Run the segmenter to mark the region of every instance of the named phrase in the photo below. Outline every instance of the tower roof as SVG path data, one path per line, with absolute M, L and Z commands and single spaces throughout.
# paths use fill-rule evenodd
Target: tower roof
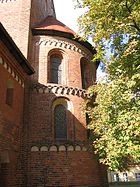
M 86 47 L 88 49 L 89 49 L 92 54 L 95 54 L 96 52 L 95 48 L 87 41 L 81 39 L 81 37 L 75 37 L 76 35 L 76 33 L 64 24 L 56 19 L 56 17 L 52 16 L 47 16 L 44 20 L 37 25 L 35 25 L 32 29 L 33 36 L 34 35 L 43 35 L 58 36 L 70 39 L 75 41 Z
M 35 30 L 51 30 L 63 32 L 71 34 L 74 36 L 76 33 L 64 24 L 56 19 L 54 16 L 47 16 L 41 23 L 34 27 Z

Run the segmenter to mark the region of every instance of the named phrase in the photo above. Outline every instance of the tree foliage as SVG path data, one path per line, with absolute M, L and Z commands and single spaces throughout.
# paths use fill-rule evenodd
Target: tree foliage
M 132 162 L 140 162 L 140 0 L 79 0 L 78 3 L 79 7 L 85 8 L 85 12 L 79 19 L 80 30 L 86 38 L 92 37 L 98 52 L 92 61 L 99 59 L 105 63 L 107 67 L 108 79 L 108 83 L 101 83 L 91 87 L 88 91 L 91 96 L 92 97 L 85 102 L 85 111 L 91 120 L 89 126 L 92 131 L 91 137 L 95 151 L 99 156 L 99 160 L 114 170 L 122 170 L 128 167 Z M 108 61 L 106 58 L 107 50 L 111 50 L 112 53 Z M 93 98 L 96 94 L 96 99 L 94 102 Z

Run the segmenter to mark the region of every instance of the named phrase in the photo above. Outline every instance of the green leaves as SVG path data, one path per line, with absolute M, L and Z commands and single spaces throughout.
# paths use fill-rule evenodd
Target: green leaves
M 127 83 L 129 86 L 129 81 L 128 83 L 121 80 L 115 80 L 106 85 L 100 84 L 89 89 L 89 93 L 98 93 L 96 96 L 96 102 L 99 105 L 94 105 L 94 107 L 86 107 L 91 100 L 87 100 L 85 104 L 85 111 L 89 116 L 91 120 L 89 127 L 92 131 L 93 138 L 96 134 L 96 137 L 93 142 L 93 145 L 95 149 L 95 153 L 99 155 L 99 158 L 101 162 L 107 165 L 114 170 L 122 170 L 129 166 L 129 164 L 135 161 L 140 161 L 140 152 L 139 154 L 140 146 L 140 106 L 138 102 L 133 100 L 133 95 L 131 91 L 127 87 Z
M 95 152 L 99 157 L 100 162 L 104 163 L 114 170 L 122 170 L 128 167 L 132 162 L 140 162 L 140 98 L 138 93 L 140 92 L 140 0 L 80 0 L 80 7 L 84 7 L 86 10 L 85 14 L 79 18 L 80 31 L 84 33 L 85 38 L 92 37 L 98 52 L 92 61 L 99 59 L 106 64 L 109 81 L 109 83 L 104 84 L 100 83 L 95 86 L 91 87 L 88 91 L 92 97 L 86 101 L 84 110 L 91 120 L 88 127 L 92 130 L 91 141 L 92 139 Z M 109 58 L 105 58 L 108 53 L 108 48 L 110 48 L 112 52 Z M 96 100 L 92 98 L 96 95 Z

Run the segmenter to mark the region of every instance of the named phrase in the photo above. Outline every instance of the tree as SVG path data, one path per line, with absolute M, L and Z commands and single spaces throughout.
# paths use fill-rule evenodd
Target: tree
M 91 130 L 91 138 L 93 142 L 93 146 L 96 154 L 98 154 L 100 162 L 107 165 L 114 170 L 122 170 L 126 168 L 131 164 L 135 162 L 140 162 L 140 0 L 79 0 L 77 5 L 85 9 L 85 13 L 79 18 L 80 32 L 84 34 L 85 38 L 92 37 L 97 49 L 97 53 L 92 61 L 99 59 L 106 64 L 109 82 L 98 84 L 89 88 L 88 92 L 91 97 L 86 100 L 84 109 L 85 113 L 89 116 L 90 122 L 88 126 Z M 112 51 L 109 60 L 106 57 L 108 49 Z M 96 96 L 96 100 L 92 99 Z

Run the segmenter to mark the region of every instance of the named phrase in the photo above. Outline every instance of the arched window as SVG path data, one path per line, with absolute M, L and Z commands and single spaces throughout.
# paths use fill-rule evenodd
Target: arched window
M 88 61 L 87 59 L 83 57 L 82 59 L 81 57 L 80 64 L 81 72 L 81 76 L 82 88 L 85 89 L 86 89 L 93 84 L 93 64 L 89 62 Z
M 81 74 L 82 84 L 82 88 L 85 89 L 86 88 L 85 75 L 85 62 L 83 61 L 80 62 Z
M 55 134 L 55 139 L 60 139 L 64 140 L 62 139 L 67 139 L 67 111 L 66 107 L 62 104 L 59 104 L 55 106 L 54 111 L 54 118 Z
M 58 55 L 53 54 L 53 56 L 52 54 L 50 58 L 51 66 L 51 75 L 50 82 L 52 83 L 61 84 L 62 82 L 62 57 Z

